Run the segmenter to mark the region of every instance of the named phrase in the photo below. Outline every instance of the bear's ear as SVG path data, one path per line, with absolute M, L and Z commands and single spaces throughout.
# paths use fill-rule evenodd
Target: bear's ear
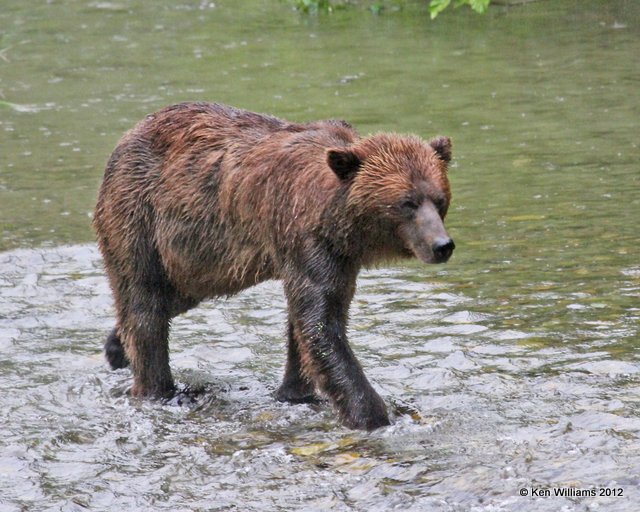
M 347 148 L 337 148 L 327 150 L 327 162 L 329 166 L 341 180 L 348 180 L 356 174 L 362 163 L 362 161 L 359 155 L 351 149 Z
M 450 137 L 440 136 L 430 141 L 429 145 L 435 150 L 438 155 L 440 159 L 447 163 L 451 161 L 452 153 L 451 155 L 452 143 Z

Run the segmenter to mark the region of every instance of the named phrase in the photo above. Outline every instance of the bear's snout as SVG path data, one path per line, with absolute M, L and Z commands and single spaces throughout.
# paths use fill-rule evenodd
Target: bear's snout
M 439 238 L 433 243 L 432 248 L 435 263 L 443 263 L 447 261 L 451 256 L 455 247 L 454 241 L 450 238 Z
M 411 221 L 402 223 L 398 232 L 408 252 L 427 264 L 433 264 L 444 263 L 449 260 L 455 248 L 455 244 L 447 232 L 439 212 L 431 202 L 428 201 L 422 204 Z

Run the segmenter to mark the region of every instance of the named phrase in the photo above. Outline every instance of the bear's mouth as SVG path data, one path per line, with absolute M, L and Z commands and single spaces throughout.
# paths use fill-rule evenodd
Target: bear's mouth
M 405 258 L 412 258 L 416 257 L 416 255 L 414 251 L 409 247 L 405 245 L 401 248 L 401 256 Z
M 409 241 L 405 241 L 402 249 L 402 253 L 403 257 L 410 258 L 415 258 L 423 262 L 423 263 L 430 264 L 434 263 L 433 253 L 427 249 L 423 247 L 415 247 Z

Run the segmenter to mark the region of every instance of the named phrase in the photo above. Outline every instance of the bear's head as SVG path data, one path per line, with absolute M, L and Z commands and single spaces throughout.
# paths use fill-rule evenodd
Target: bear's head
M 348 147 L 328 149 L 327 164 L 349 188 L 347 202 L 349 214 L 365 220 L 359 224 L 371 230 L 370 237 L 383 255 L 414 256 L 427 263 L 443 263 L 449 259 L 455 247 L 444 226 L 444 220 L 452 197 L 447 173 L 451 155 L 451 140 L 446 137 L 439 137 L 427 142 L 413 136 L 404 137 L 391 134 L 381 134 L 358 140 Z

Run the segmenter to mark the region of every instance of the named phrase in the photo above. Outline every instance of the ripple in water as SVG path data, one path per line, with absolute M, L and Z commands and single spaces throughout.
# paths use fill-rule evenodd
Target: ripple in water
M 370 434 L 350 431 L 340 426 L 326 406 L 293 406 L 276 403 L 272 396 L 283 370 L 285 305 L 279 283 L 267 283 L 227 300 L 207 303 L 176 320 L 172 336 L 172 364 L 179 382 L 205 388 L 196 405 L 184 407 L 128 398 L 129 371 L 108 371 L 100 346 L 113 321 L 111 298 L 95 246 L 84 245 L 45 250 L 19 250 L 0 254 L 0 412 L 3 448 L 0 454 L 0 491 L 2 510 L 224 510 L 263 511 L 307 510 L 368 511 L 406 510 L 485 511 L 554 510 L 634 510 L 639 497 L 640 437 L 640 364 L 621 360 L 608 352 L 539 342 L 523 330 L 495 329 L 492 316 L 475 309 L 474 301 L 413 270 L 395 268 L 368 272 L 362 275 L 352 313 L 351 340 L 370 378 L 394 412 L 394 425 Z M 571 487 L 582 488 L 623 488 L 624 497 L 577 498 L 521 496 L 519 489 Z

